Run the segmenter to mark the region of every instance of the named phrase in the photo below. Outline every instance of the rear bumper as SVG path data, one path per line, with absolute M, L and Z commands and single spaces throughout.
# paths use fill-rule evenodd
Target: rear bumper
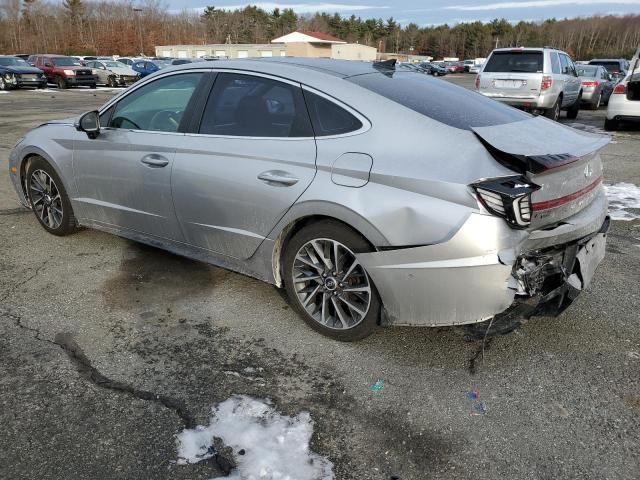
M 634 101 L 626 99 L 626 95 L 613 94 L 610 99 L 607 108 L 606 118 L 610 120 L 640 120 L 640 101 Z
M 465 223 L 450 240 L 436 245 L 358 254 L 358 259 L 372 278 L 381 297 L 384 308 L 383 324 L 411 326 L 445 326 L 478 323 L 494 317 L 511 308 L 514 303 L 524 303 L 533 308 L 556 300 L 563 305 L 587 286 L 604 253 L 604 237 L 608 227 L 607 204 L 605 200 L 591 205 L 555 229 L 530 232 L 512 229 L 500 218 L 472 213 Z M 545 288 L 532 282 L 534 277 L 541 281 Z M 558 264 L 564 268 L 559 277 Z
M 514 107 L 526 109 L 547 109 L 552 107 L 557 99 L 557 96 L 546 94 L 522 96 L 520 97 L 513 97 L 509 96 L 509 93 L 502 93 L 484 92 L 480 89 L 480 93 L 488 97 Z

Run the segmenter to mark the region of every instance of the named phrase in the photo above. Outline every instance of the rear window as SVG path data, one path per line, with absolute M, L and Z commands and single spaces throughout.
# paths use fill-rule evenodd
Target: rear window
M 542 73 L 544 64 L 543 59 L 543 53 L 540 51 L 501 51 L 499 52 L 494 52 L 483 69 L 484 72 L 513 72 L 536 73 Z
M 618 61 L 590 61 L 589 64 L 592 65 L 600 65 L 606 68 L 609 73 L 617 73 L 621 71 L 620 62 Z
M 478 93 L 423 74 L 410 72 L 395 72 L 393 73 L 375 73 L 347 78 L 347 80 L 387 98 L 428 117 L 452 127 L 469 130 L 475 127 L 483 127 L 510 123 L 531 118 L 529 114 L 485 97 Z
M 597 67 L 587 68 L 589 67 L 577 67 L 577 72 L 578 76 L 585 77 L 591 77 L 595 78 L 598 70 Z

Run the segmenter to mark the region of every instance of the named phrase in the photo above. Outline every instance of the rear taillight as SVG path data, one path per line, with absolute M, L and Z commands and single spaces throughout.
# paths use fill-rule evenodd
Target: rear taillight
M 477 75 L 475 79 L 475 88 L 478 89 L 479 89 L 480 85 L 480 75 Z
M 617 85 L 616 85 L 613 91 L 613 94 L 626 94 L 626 85 L 622 83 L 621 83 Z
M 581 81 L 582 85 L 586 87 L 596 87 L 600 84 L 596 81 Z
M 525 228 L 529 226 L 531 222 L 531 194 L 540 188 L 539 186 L 531 183 L 524 177 L 518 176 L 491 180 L 478 183 L 471 185 L 475 192 L 480 203 L 492 214 L 502 217 L 514 228 Z
M 542 91 L 550 89 L 552 85 L 552 77 L 547 75 L 545 75 L 542 77 L 541 88 Z

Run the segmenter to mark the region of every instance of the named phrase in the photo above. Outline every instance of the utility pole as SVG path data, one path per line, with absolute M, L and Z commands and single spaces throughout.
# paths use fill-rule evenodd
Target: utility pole
M 133 7 L 134 14 L 135 14 L 138 20 L 138 22 L 137 20 L 138 25 L 140 44 L 140 52 L 143 57 L 144 55 L 144 44 L 142 27 L 141 20 L 140 16 L 143 9 L 138 7 Z

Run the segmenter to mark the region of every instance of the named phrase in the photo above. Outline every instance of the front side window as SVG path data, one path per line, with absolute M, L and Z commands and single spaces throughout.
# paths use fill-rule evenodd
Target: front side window
M 118 102 L 111 119 L 109 126 L 113 128 L 120 128 L 138 130 L 170 132 L 177 132 L 190 100 L 203 76 L 203 73 L 189 73 L 165 77 L 154 81 L 136 90 Z
M 561 54 L 559 55 L 560 59 L 562 68 L 562 73 L 565 74 L 569 74 L 569 64 L 568 59 L 566 56 L 566 55 Z
M 313 132 L 300 87 L 262 77 L 239 74 L 223 73 L 218 75 L 204 112 L 199 133 L 212 135 L 258 137 L 313 137 Z

